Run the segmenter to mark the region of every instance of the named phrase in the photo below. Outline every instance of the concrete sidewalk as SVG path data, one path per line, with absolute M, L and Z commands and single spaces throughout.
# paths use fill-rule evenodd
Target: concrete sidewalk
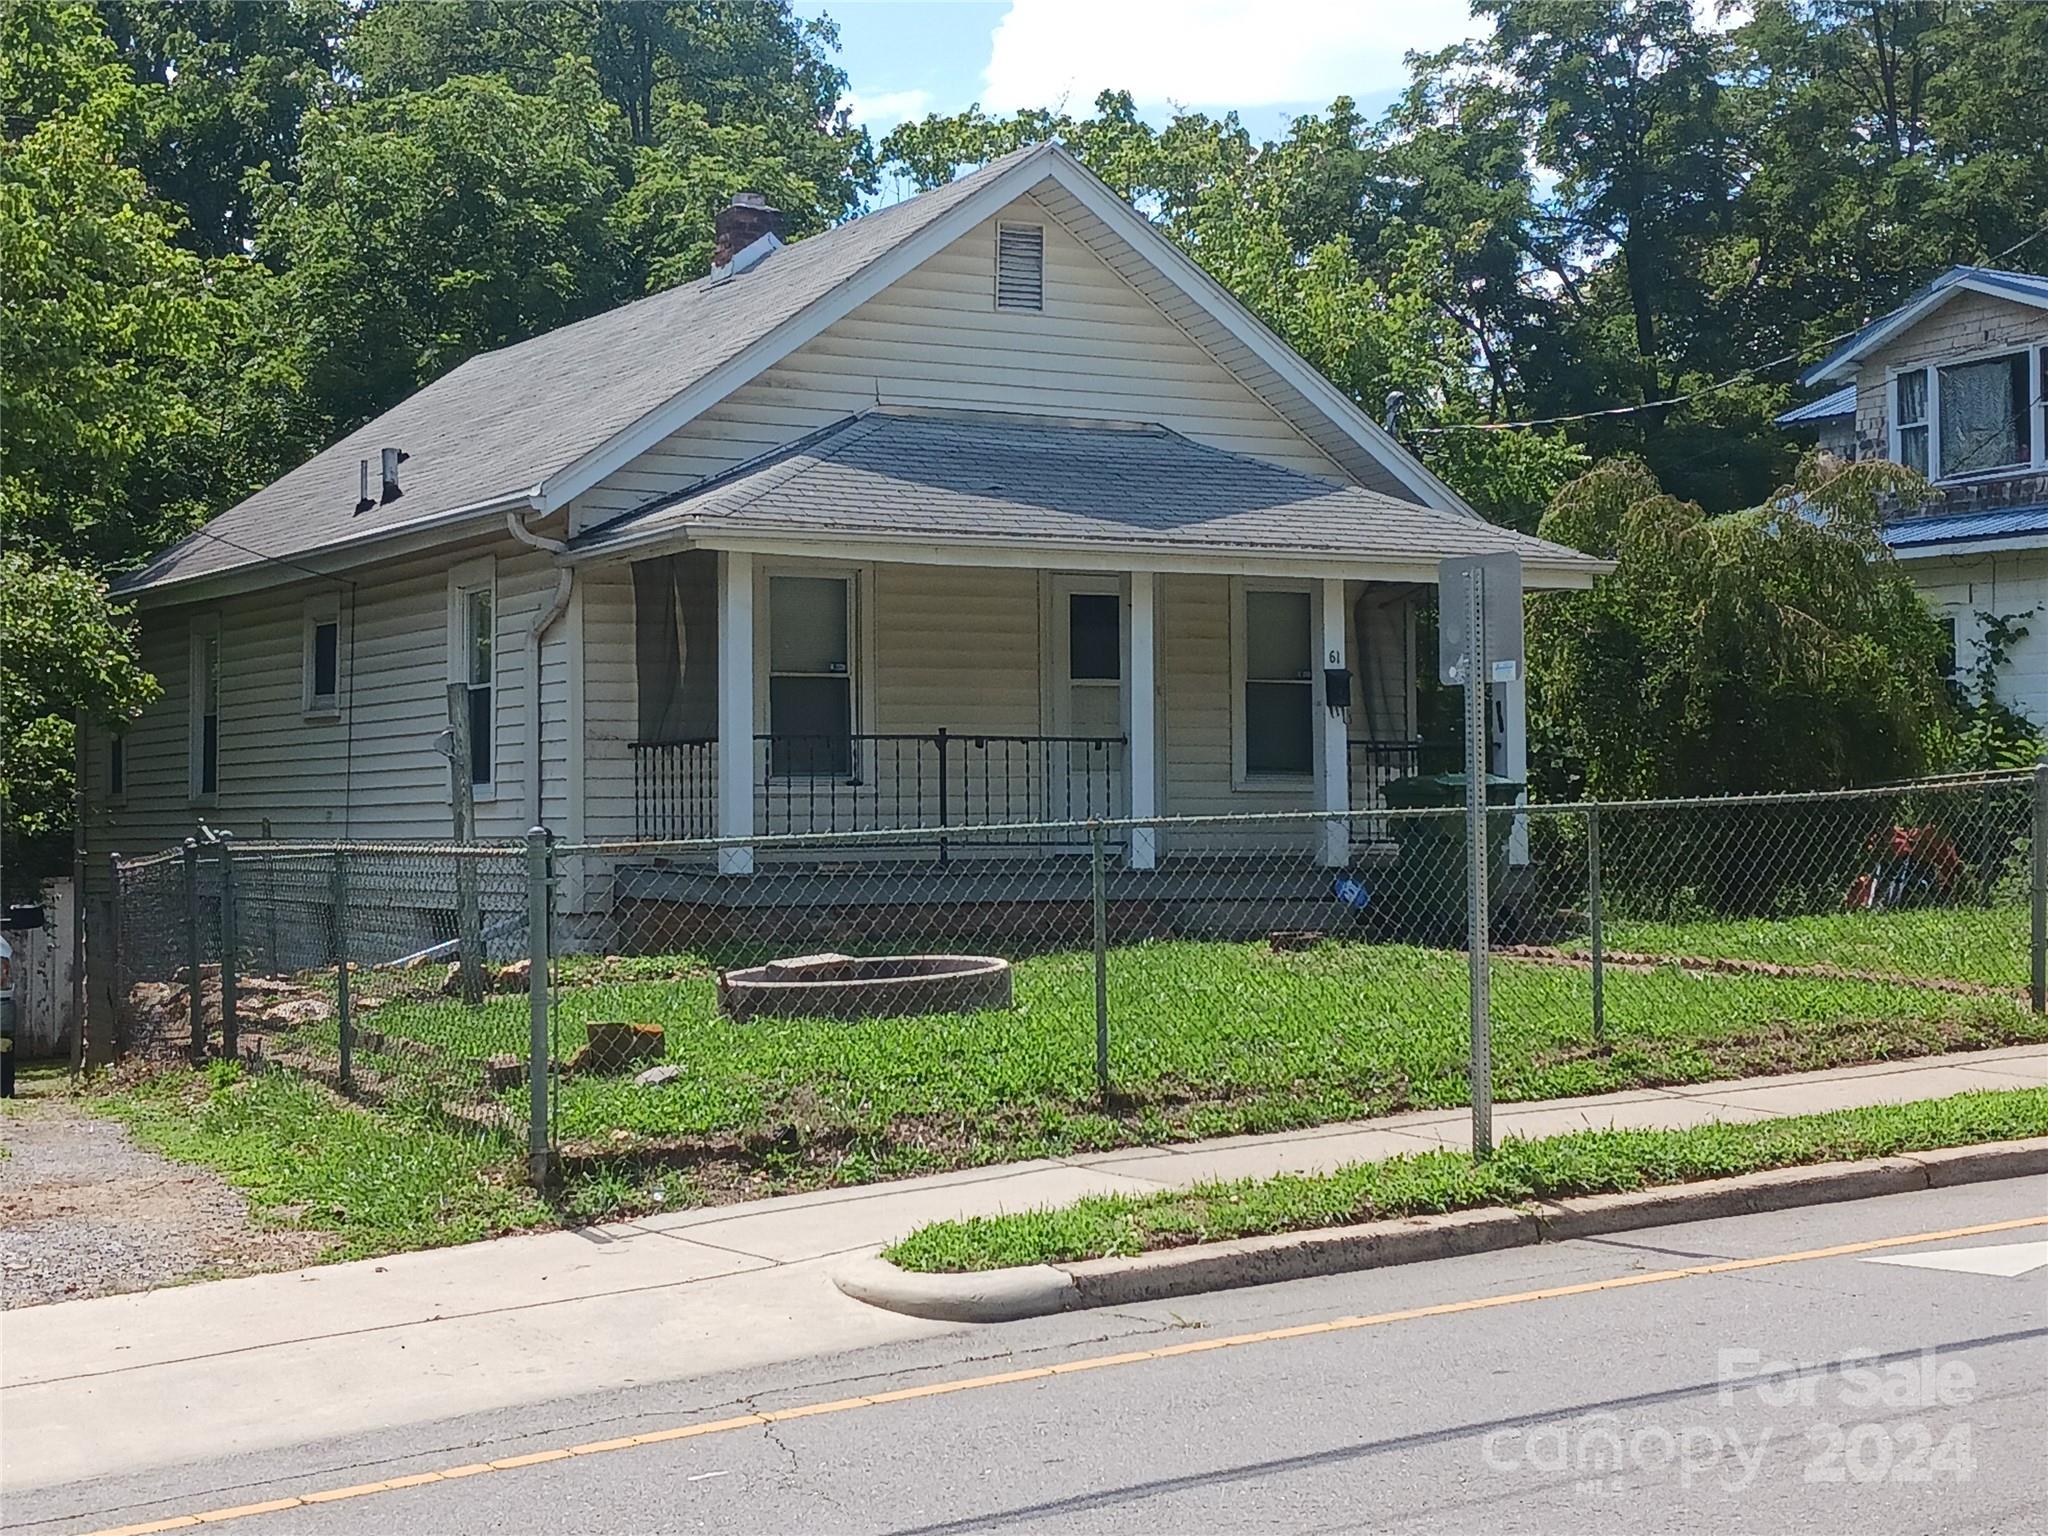
M 1453 1109 L 1290 1133 L 1079 1156 L 676 1213 L 596 1228 L 513 1237 L 458 1248 L 12 1311 L 0 1317 L 0 1490 L 49 1485 L 543 1401 L 616 1386 L 671 1381 L 953 1331 L 957 1327 L 879 1311 L 841 1296 L 829 1276 L 848 1254 L 876 1248 L 931 1220 L 1060 1204 L 1091 1193 L 1156 1191 L 1215 1179 L 1325 1170 L 1349 1162 L 1468 1143 L 1469 1112 Z M 2048 1084 L 2048 1044 L 1821 1072 L 1500 1108 L 1495 1134 L 1536 1137 L 1595 1127 L 1672 1128 Z

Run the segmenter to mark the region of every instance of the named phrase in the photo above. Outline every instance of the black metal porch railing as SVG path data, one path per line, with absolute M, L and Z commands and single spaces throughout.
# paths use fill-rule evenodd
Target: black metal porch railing
M 633 769 L 635 837 L 642 840 L 694 839 L 717 835 L 716 739 L 703 738 L 672 742 L 631 744 L 630 753 Z
M 1029 822 L 1077 822 L 1126 814 L 1125 737 L 961 734 L 943 729 L 929 733 L 857 733 L 850 735 L 757 734 L 757 830 L 765 835 L 858 831 L 961 829 L 940 847 L 996 845 L 1005 835 L 976 836 L 977 827 Z M 679 743 L 634 743 L 635 833 L 645 840 L 717 835 L 716 741 L 694 740 Z
M 1386 785 L 1400 778 L 1412 776 L 1420 772 L 1423 745 L 1420 739 L 1384 740 L 1351 738 L 1348 742 L 1352 806 L 1361 809 L 1383 805 Z

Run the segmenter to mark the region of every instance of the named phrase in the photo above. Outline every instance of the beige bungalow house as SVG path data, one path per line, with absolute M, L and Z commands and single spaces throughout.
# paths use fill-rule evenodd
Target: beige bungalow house
M 94 861 L 176 843 L 196 824 L 291 839 L 432 839 L 451 835 L 451 741 L 463 740 L 477 837 L 514 839 L 539 823 L 572 842 L 945 827 L 962 849 L 989 823 L 1362 807 L 1415 761 L 1413 609 L 1443 556 L 1517 550 L 1530 587 L 1585 588 L 1605 566 L 1579 553 L 1489 525 L 1064 149 L 1020 151 L 944 187 L 785 246 L 772 208 L 743 195 L 722 216 L 712 275 L 465 363 L 178 543 L 121 583 L 163 695 L 124 735 L 87 744 L 87 832 Z M 1520 688 L 1500 698 L 1501 765 L 1520 768 Z M 1136 872 L 1199 844 L 1134 837 L 1119 855 Z M 704 860 L 714 879 L 744 878 L 757 852 L 741 841 Z M 1340 866 L 1353 854 L 1336 836 L 1319 857 Z

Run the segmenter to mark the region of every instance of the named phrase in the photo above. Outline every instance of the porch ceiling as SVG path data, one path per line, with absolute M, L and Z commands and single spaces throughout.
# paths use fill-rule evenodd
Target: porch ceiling
M 1509 550 L 1520 554 L 1531 587 L 1584 587 L 1611 564 L 1556 544 L 1354 486 L 1342 487 L 1269 463 L 1208 447 L 1158 425 L 1089 423 L 985 414 L 876 410 L 852 417 L 666 501 L 591 531 L 572 546 L 580 558 L 627 558 L 673 548 L 818 545 L 838 554 L 984 564 L 996 550 L 1040 564 L 1112 562 L 1121 566 L 1242 568 L 1283 565 L 1432 581 L 1436 559 Z

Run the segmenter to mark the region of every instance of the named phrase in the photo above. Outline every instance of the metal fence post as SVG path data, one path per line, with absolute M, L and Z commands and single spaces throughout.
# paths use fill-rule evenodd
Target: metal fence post
M 216 843 L 221 865 L 220 930 L 220 969 L 222 1057 L 231 1061 L 239 1056 L 237 1005 L 238 957 L 238 901 L 232 839 L 223 834 Z
M 1482 573 L 1476 569 L 1467 572 L 1468 634 L 1472 637 L 1465 678 L 1468 963 L 1470 1006 L 1470 1085 L 1473 1155 L 1483 1160 L 1492 1153 L 1492 1072 L 1490 1038 L 1490 901 L 1488 883 L 1488 739 L 1489 687 L 1486 667 L 1484 586 Z
M 1601 876 L 1600 807 L 1594 802 L 1587 811 L 1588 913 L 1590 948 L 1592 1025 L 1594 1042 L 1600 1046 L 1606 1043 L 1604 1000 L 1604 920 Z
M 348 857 L 346 848 L 337 847 L 334 853 L 332 871 L 333 947 L 336 968 L 339 1057 L 339 1081 L 344 1088 L 353 1089 L 353 1043 L 351 977 L 350 973 Z
M 530 829 L 527 840 L 529 999 L 529 1113 L 528 1144 L 531 1179 L 537 1188 L 545 1188 L 552 1170 L 548 1120 L 550 1053 L 549 1030 L 549 965 L 551 952 L 552 862 L 551 834 L 544 827 Z
M 941 726 L 934 734 L 937 751 L 938 826 L 941 834 L 938 840 L 938 859 L 942 867 L 949 863 L 949 843 L 943 832 L 950 820 L 950 759 L 948 731 Z
M 190 1033 L 189 1052 L 194 1065 L 201 1064 L 205 1058 L 207 1035 L 203 1011 L 202 953 L 199 911 L 200 898 L 199 849 L 196 838 L 188 837 L 183 843 L 183 866 L 186 903 L 186 955 Z
M 1109 1034 L 1106 963 L 1106 868 L 1104 832 L 1099 822 L 1091 821 L 1089 825 L 1091 849 L 1091 891 L 1096 1039 L 1096 1072 L 1099 1096 L 1106 1101 L 1110 1092 L 1109 1057 Z
M 123 1055 L 126 1045 L 126 1006 L 128 989 L 124 980 L 122 952 L 123 945 L 122 876 L 121 853 L 112 851 L 108 856 L 110 877 L 109 896 L 108 995 L 110 1003 L 111 1037 L 110 1058 Z
M 2032 882 L 2030 1004 L 2035 1013 L 2048 1012 L 2048 762 L 2036 767 L 2033 783 L 2031 862 Z

